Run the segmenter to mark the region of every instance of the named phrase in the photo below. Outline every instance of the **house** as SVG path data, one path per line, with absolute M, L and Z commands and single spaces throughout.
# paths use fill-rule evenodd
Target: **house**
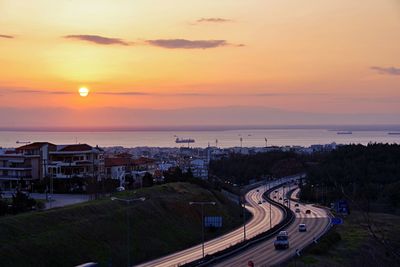
M 10 190 L 17 187 L 17 186 L 21 182 L 28 186 L 32 181 L 37 180 L 41 178 L 41 160 L 39 155 L 25 155 L 20 153 L 12 152 L 7 152 L 0 154 L 0 190 Z
M 125 177 L 127 174 L 131 174 L 133 167 L 133 160 L 129 157 L 131 156 L 120 156 L 116 157 L 109 157 L 105 158 L 104 162 L 105 168 L 105 177 L 108 179 L 112 179 L 119 180 L 121 187 L 125 182 Z
M 141 157 L 137 159 L 134 159 L 133 161 L 134 169 L 137 171 L 145 171 L 153 173 L 155 171 L 156 167 L 156 162 L 154 159 L 145 157 Z
M 25 155 L 30 156 L 35 155 L 39 156 L 40 172 L 39 177 L 42 178 L 46 176 L 47 176 L 47 166 L 50 160 L 49 157 L 49 153 L 52 151 L 56 151 L 57 147 L 56 145 L 48 142 L 35 142 L 30 144 L 29 144 L 19 147 L 15 149 L 16 153 Z
M 50 151 L 49 154 L 50 159 L 48 166 L 48 172 L 53 178 L 60 179 L 66 179 L 75 177 L 82 178 L 87 178 L 92 177 L 98 180 L 104 178 L 104 165 L 103 150 L 97 146 L 95 147 L 85 144 L 74 144 L 70 145 L 58 145 L 56 151 Z

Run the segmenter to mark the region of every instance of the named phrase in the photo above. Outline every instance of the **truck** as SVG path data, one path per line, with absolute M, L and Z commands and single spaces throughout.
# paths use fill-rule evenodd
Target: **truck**
M 277 236 L 275 241 L 274 242 L 275 249 L 285 249 L 289 248 L 289 237 L 287 232 L 285 231 L 281 231 Z

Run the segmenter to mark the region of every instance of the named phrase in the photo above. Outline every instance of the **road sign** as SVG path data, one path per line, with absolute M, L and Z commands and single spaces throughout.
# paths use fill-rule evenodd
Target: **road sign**
M 343 219 L 338 217 L 335 217 L 331 219 L 331 223 L 332 225 L 336 225 L 343 224 Z
M 346 200 L 341 200 L 337 201 L 334 205 L 334 209 L 336 210 L 336 212 L 344 214 L 349 214 L 349 206 Z
M 204 219 L 204 226 L 207 227 L 213 227 L 218 228 L 222 227 L 222 217 L 220 216 L 206 216 Z

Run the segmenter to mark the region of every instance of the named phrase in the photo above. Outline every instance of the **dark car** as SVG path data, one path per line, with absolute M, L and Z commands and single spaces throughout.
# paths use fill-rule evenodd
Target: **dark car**
M 299 204 L 297 203 L 296 202 L 295 207 L 299 207 Z
M 307 214 L 311 214 L 311 211 L 310 210 L 306 210 L 305 214 L 306 213 Z
M 298 227 L 299 232 L 306 232 L 307 230 L 306 225 L 304 224 L 299 224 L 299 229 Z

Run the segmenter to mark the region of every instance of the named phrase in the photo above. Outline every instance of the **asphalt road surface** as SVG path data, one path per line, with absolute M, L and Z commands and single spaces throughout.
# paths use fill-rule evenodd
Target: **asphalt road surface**
M 246 238 L 248 239 L 260 233 L 267 231 L 270 227 L 270 206 L 268 202 L 263 202 L 262 196 L 267 188 L 265 185 L 249 191 L 245 196 L 247 202 L 246 207 L 253 215 L 252 219 L 246 223 Z M 195 246 L 155 260 L 138 265 L 142 267 L 155 266 L 168 267 L 173 266 L 177 266 L 202 258 L 202 251 L 201 244 Z M 243 241 L 244 237 L 244 231 L 243 226 L 222 236 L 209 241 L 205 243 L 205 255 L 214 253 L 225 249 L 239 242 Z M 271 219 L 272 227 L 277 224 L 283 219 L 283 215 L 280 209 L 273 205 L 271 205 Z M 268 186 L 273 186 L 283 181 L 278 181 Z
M 249 260 L 253 261 L 256 267 L 272 266 L 283 262 L 295 254 L 297 249 L 301 250 L 302 248 L 306 246 L 322 233 L 329 227 L 330 221 L 328 214 L 325 210 L 311 205 L 302 204 L 291 200 L 290 206 L 294 212 L 296 208 L 300 208 L 300 212 L 295 212 L 296 217 L 294 222 L 286 229 L 289 235 L 289 249 L 283 250 L 275 250 L 273 243 L 275 238 L 270 239 L 258 244 L 253 247 L 222 262 L 212 266 L 246 267 Z M 307 232 L 299 232 L 297 226 L 302 223 L 306 224 Z M 278 190 L 278 193 L 272 192 L 271 196 L 276 196 L 278 200 L 282 195 L 282 190 Z M 296 199 L 297 190 L 291 195 Z M 310 210 L 311 214 L 306 214 L 306 210 Z M 299 207 L 295 207 L 295 203 L 299 203 Z

